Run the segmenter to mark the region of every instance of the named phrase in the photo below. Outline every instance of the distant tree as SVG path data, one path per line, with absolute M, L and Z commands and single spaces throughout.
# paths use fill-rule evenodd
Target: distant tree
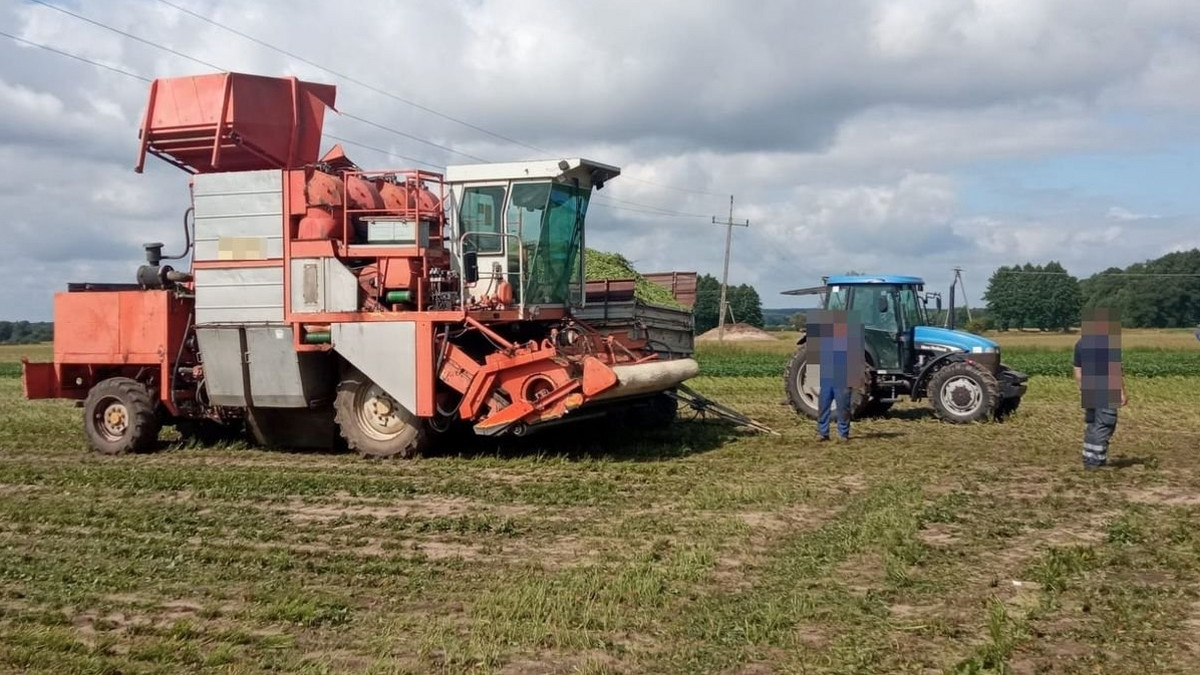
M 1065 330 L 1077 321 L 1083 302 L 1079 281 L 1068 273 L 1060 263 L 1052 261 L 1044 265 L 1036 266 L 1028 262 L 1020 266 L 998 268 L 990 279 L 984 298 L 995 326 L 1001 330 L 1028 328 L 1044 330 Z
M 5 321 L 0 323 L 0 344 L 27 344 L 51 341 L 53 336 L 52 324 L 48 322 L 35 322 L 23 321 L 11 322 Z
M 997 328 L 1002 331 L 1020 327 L 1022 317 L 1021 300 L 1019 290 L 1019 266 L 1008 267 L 1004 265 L 995 271 L 989 280 L 987 288 L 983 296 L 987 307 L 994 318 Z
M 697 334 L 701 334 L 717 326 L 718 321 L 720 294 L 720 283 L 715 277 L 705 274 L 698 277 L 696 301 L 693 308 L 695 329 Z
M 807 318 L 805 313 L 795 313 L 790 318 L 790 325 L 792 329 L 798 331 L 805 330 L 807 323 Z
M 721 286 L 719 280 L 707 273 L 699 277 L 697 283 L 697 297 L 693 309 L 696 334 L 701 334 L 718 326 Z M 736 286 L 731 285 L 727 288 L 726 299 L 730 311 L 737 322 L 746 323 L 761 328 L 765 325 L 760 296 L 752 286 L 745 284 Z M 725 318 L 727 323 L 731 322 L 728 313 Z
M 732 311 L 732 315 L 738 323 L 743 323 L 762 328 L 764 324 L 760 296 L 754 288 L 747 284 L 741 284 L 736 287 L 730 287 L 727 292 L 727 301 Z
M 1200 323 L 1200 248 L 1187 251 L 1173 252 L 1156 259 L 1133 264 L 1123 269 L 1111 267 L 1081 282 L 1083 308 L 1105 307 L 1118 313 L 1124 326 L 1162 328 L 1192 327 Z

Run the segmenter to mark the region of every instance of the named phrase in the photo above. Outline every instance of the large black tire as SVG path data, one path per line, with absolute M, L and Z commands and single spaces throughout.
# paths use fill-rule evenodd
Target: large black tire
M 813 420 L 817 419 L 819 411 L 817 396 L 803 389 L 806 367 L 806 344 L 801 344 L 797 348 L 787 366 L 785 373 L 785 386 L 789 402 L 795 411 Z M 870 402 L 867 386 L 853 391 L 851 397 L 852 419 L 859 419 L 863 417 Z M 867 365 L 864 377 L 866 382 L 870 382 L 870 369 Z M 836 411 L 837 405 L 834 401 L 831 410 Z
M 407 459 L 418 456 L 427 445 L 430 437 L 422 420 L 391 397 L 360 372 L 354 370 L 347 373 L 339 385 L 334 405 L 336 421 L 342 437 L 350 448 L 365 457 L 376 458 L 398 457 Z
M 930 379 L 927 390 L 936 415 L 944 421 L 959 424 L 985 421 L 993 419 L 1000 401 L 999 386 L 994 376 L 989 372 L 975 365 L 964 362 L 955 362 L 940 368 Z
M 660 429 L 668 427 L 676 419 L 678 412 L 678 400 L 666 393 L 659 393 L 637 403 L 630 411 L 629 422 L 643 429 Z
M 104 380 L 93 386 L 86 397 L 84 405 L 84 431 L 93 449 L 101 454 L 112 455 L 151 450 L 157 440 L 160 426 L 156 411 L 157 405 L 144 385 L 130 378 L 116 377 Z

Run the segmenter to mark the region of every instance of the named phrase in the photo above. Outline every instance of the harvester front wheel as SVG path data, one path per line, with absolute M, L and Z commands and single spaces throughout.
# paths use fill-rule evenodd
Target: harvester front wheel
M 85 432 L 93 449 L 102 454 L 113 455 L 149 450 L 157 440 L 160 426 L 155 410 L 155 403 L 145 386 L 133 379 L 121 377 L 105 379 L 93 386 L 89 392 L 84 405 L 84 420 Z
M 348 374 L 340 383 L 335 402 L 336 421 L 343 438 L 351 449 L 366 457 L 379 458 L 399 457 L 410 458 L 417 456 L 427 443 L 428 437 L 422 420 L 385 392 L 376 384 L 360 372 L 355 371 Z

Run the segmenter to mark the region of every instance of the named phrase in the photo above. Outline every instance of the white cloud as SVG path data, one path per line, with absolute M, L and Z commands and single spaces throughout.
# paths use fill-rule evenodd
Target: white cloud
M 581 155 L 622 166 L 625 174 L 605 188 L 590 215 L 589 244 L 623 252 L 646 270 L 689 269 L 720 274 L 725 232 L 709 219 L 726 217 L 730 192 L 736 196 L 736 218 L 750 218 L 752 227 L 735 229 L 731 278 L 756 284 L 768 305 L 788 303 L 776 293 L 850 268 L 920 274 L 948 283 L 952 266 L 966 266 L 977 294 L 994 265 L 1060 259 L 1076 274 L 1121 265 L 1185 246 L 1200 219 L 1190 205 L 1133 200 L 1088 187 L 1086 174 L 1059 181 L 1082 188 L 1065 200 L 1056 193 L 1019 205 L 977 203 L 965 176 L 975 169 L 1091 153 L 1142 153 L 1194 144 L 1200 131 L 1189 116 L 1200 107 L 1200 15 L 1190 0 L 908 0 L 857 0 L 828 4 L 708 2 L 604 3 L 478 0 L 417 4 L 367 0 L 348 13 L 343 6 L 212 0 L 177 0 L 195 11 L 381 89 L 545 151 L 515 145 L 348 82 L 339 82 L 338 108 L 496 162 L 549 154 Z M 0 252 L 0 318 L 48 317 L 50 291 L 89 274 L 125 281 L 136 268 L 145 241 L 178 242 L 179 217 L 187 201 L 186 175 L 153 159 L 144 175 L 132 174 L 146 84 L 0 38 L 0 163 L 0 207 L 6 215 L 6 244 Z M 159 3 L 118 0 L 63 6 L 223 68 L 336 82 L 329 73 L 222 31 Z M 204 67 L 43 7 L 13 3 L 0 8 L 3 23 L 29 39 L 150 77 L 203 73 Z M 470 160 L 331 114 L 326 129 L 333 134 L 437 164 Z M 347 145 L 356 162 L 378 168 L 400 161 Z M 677 217 L 641 213 L 648 206 L 693 215 Z M 1021 189 L 1047 190 L 1035 180 Z M 677 185 L 712 195 L 663 188 Z

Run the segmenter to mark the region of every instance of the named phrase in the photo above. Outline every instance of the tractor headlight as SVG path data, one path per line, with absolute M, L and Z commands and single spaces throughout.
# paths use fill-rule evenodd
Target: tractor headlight
M 998 347 L 986 347 L 976 346 L 971 348 L 971 353 L 975 354 L 990 353 L 998 353 Z

